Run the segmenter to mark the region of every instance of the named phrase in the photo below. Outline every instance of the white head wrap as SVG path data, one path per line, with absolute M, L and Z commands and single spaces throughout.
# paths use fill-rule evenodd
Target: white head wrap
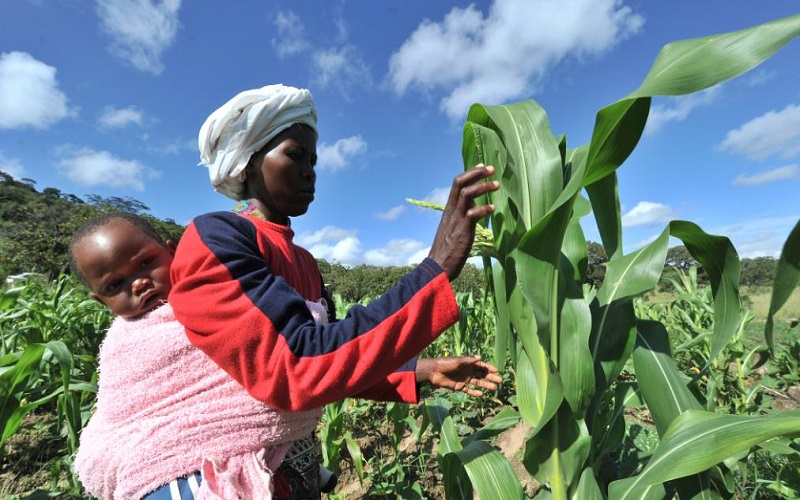
M 243 196 L 245 174 L 244 170 L 252 155 L 263 148 L 274 137 L 294 124 L 306 124 L 316 132 L 316 112 L 310 91 L 278 84 L 241 92 L 211 114 L 200 129 L 198 140 L 201 160 L 200 164 L 208 167 L 211 181 L 215 190 L 237 201 Z

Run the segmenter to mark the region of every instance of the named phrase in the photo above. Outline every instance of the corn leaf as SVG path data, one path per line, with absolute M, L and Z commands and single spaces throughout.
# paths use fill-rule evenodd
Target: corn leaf
M 710 235 L 693 223 L 685 221 L 672 221 L 669 226 L 671 235 L 682 240 L 686 248 L 707 272 L 714 297 L 714 331 L 709 359 L 709 363 L 715 359 L 734 336 L 740 322 L 741 302 L 738 286 L 740 279 L 740 262 L 735 248 L 727 237 Z
M 476 440 L 470 443 L 462 449 L 455 453 L 461 461 L 479 498 L 483 500 L 512 500 L 517 499 L 521 500 L 525 497 L 522 487 L 509 462 L 501 453 L 485 441 Z
M 678 369 L 672 356 L 667 331 L 660 322 L 640 320 L 638 324 L 637 344 L 633 354 L 633 360 L 640 391 L 650 411 L 659 434 L 663 436 L 672 422 L 683 412 L 691 409 L 696 410 L 703 409 L 686 385 L 687 379 Z
M 588 467 L 582 472 L 577 489 L 572 496 L 575 500 L 603 500 L 604 498 L 596 479 L 592 468 Z
M 738 31 L 669 43 L 662 48 L 644 81 L 629 97 L 635 97 L 659 95 L 681 95 L 699 91 L 741 74 L 752 69 L 761 63 L 796 36 L 800 35 L 800 15 L 794 15 Z
M 694 410 L 688 410 L 677 417 L 669 427 L 647 465 L 640 474 L 631 478 L 616 481 L 611 484 L 609 490 L 609 497 L 620 500 L 639 498 L 635 491 L 639 488 L 659 484 L 664 482 L 702 472 L 723 461 L 728 457 L 757 445 L 762 442 L 778 436 L 800 432 L 800 410 L 786 411 L 765 417 L 718 414 Z
M 765 326 L 765 337 L 770 350 L 774 352 L 773 340 L 774 316 L 786 302 L 797 287 L 800 282 L 800 222 L 798 222 L 790 233 L 785 243 L 777 264 L 770 305 Z
M 571 484 L 581 475 L 590 452 L 591 444 L 591 437 L 583 420 L 575 418 L 567 404 L 561 406 L 557 416 L 549 421 L 545 428 L 533 435 L 527 440 L 523 460 L 526 469 L 540 481 L 552 487 L 555 498 L 566 497 L 565 485 Z

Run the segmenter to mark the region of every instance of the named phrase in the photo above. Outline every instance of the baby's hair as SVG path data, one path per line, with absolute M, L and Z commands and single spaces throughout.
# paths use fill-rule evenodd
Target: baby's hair
M 77 276 L 84 285 L 87 285 L 86 279 L 75 258 L 74 249 L 83 239 L 93 234 L 98 230 L 115 221 L 125 221 L 137 228 L 146 235 L 161 244 L 165 241 L 151 223 L 144 217 L 134 214 L 123 212 L 112 212 L 101 215 L 89 220 L 81 225 L 72 237 L 68 247 L 69 267 L 73 274 Z

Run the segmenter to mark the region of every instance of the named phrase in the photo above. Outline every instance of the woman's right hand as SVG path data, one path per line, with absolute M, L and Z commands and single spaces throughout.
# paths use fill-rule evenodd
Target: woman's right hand
M 493 166 L 485 166 L 480 164 L 455 177 L 451 189 L 448 200 L 442 215 L 430 252 L 429 257 L 438 263 L 451 281 L 459 275 L 468 257 L 475 238 L 475 227 L 478 221 L 494 212 L 494 206 L 490 204 L 476 205 L 475 199 L 490 192 L 498 190 L 500 185 L 498 181 L 480 182 L 494 174 L 495 170 Z

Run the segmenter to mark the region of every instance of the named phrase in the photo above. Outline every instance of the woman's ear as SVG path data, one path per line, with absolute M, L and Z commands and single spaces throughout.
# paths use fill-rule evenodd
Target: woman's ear
M 173 240 L 167 240 L 166 243 L 166 247 L 169 251 L 172 256 L 174 256 L 176 248 L 176 245 Z

